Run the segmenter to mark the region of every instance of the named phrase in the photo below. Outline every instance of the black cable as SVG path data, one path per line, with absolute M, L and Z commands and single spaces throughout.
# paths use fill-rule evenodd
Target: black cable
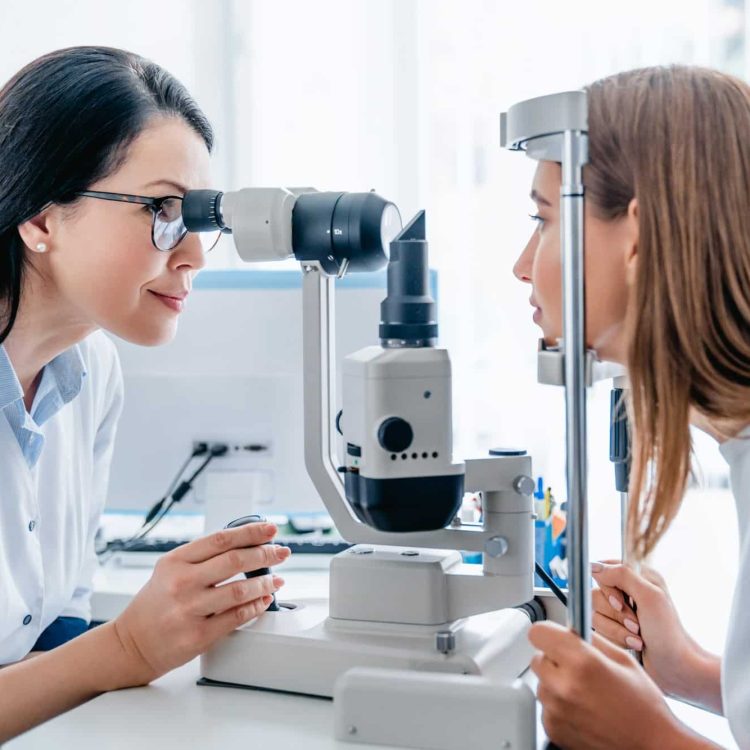
M 190 463 L 196 458 L 208 452 L 208 445 L 202 442 L 194 449 L 190 455 L 184 462 L 174 477 L 163 497 L 156 503 L 152 507 L 147 514 L 141 528 L 145 527 L 158 513 L 174 491 L 177 485 Z
M 219 443 L 212 446 L 209 450 L 209 454 L 192 475 L 186 480 L 182 481 L 170 495 L 163 498 L 149 511 L 150 521 L 145 521 L 139 530 L 130 538 L 123 542 L 115 542 L 108 545 L 106 551 L 126 551 L 134 546 L 149 534 L 169 512 L 174 504 L 182 500 L 190 491 L 195 480 L 207 467 L 215 457 L 224 455 L 229 451 L 226 444 Z M 172 483 L 173 488 L 189 463 L 188 461 Z M 192 454 L 191 461 L 196 456 Z
M 546 571 L 538 562 L 535 562 L 535 571 L 544 582 L 563 605 L 567 607 L 567 596 Z
M 215 444 L 210 449 L 209 454 L 187 481 L 182 481 L 174 492 L 170 496 L 159 514 L 153 518 L 149 524 L 145 524 L 133 538 L 126 543 L 132 546 L 133 543 L 142 539 L 154 529 L 169 512 L 175 503 L 179 502 L 191 491 L 193 482 L 207 467 L 215 457 L 225 455 L 229 448 L 224 444 Z

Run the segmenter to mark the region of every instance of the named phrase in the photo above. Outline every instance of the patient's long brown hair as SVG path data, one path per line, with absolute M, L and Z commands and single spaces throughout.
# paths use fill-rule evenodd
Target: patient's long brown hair
M 588 200 L 599 217 L 612 220 L 626 215 L 631 198 L 637 198 L 639 231 L 637 264 L 627 317 L 628 342 L 627 363 L 631 385 L 629 409 L 632 420 L 631 508 L 628 522 L 630 551 L 639 559 L 651 552 L 678 510 L 690 470 L 692 450 L 688 416 L 692 406 L 712 420 L 742 424 L 750 423 L 750 87 L 740 80 L 709 69 L 675 66 L 636 70 L 602 79 L 588 87 L 590 158 L 584 173 Z

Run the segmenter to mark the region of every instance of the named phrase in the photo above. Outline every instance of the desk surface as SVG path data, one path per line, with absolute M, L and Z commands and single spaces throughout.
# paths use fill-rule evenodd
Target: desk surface
M 183 750 L 188 740 L 190 747 L 233 749 L 256 747 L 259 741 L 270 742 L 281 749 L 303 746 L 308 750 L 342 750 L 356 748 L 375 750 L 375 746 L 338 742 L 333 739 L 333 703 L 329 700 L 253 690 L 196 686 L 200 665 L 197 659 L 144 687 L 108 693 L 35 729 L 5 745 L 10 750 L 47 750 L 54 747 L 73 746 L 80 750 L 96 749 Z M 303 591 L 307 596 L 325 594 L 327 586 L 326 569 L 311 570 L 309 566 L 321 567 L 321 560 L 285 566 L 283 573 L 287 582 L 282 597 L 291 599 Z M 736 748 L 725 719 L 670 700 L 671 709 L 688 725 L 727 748 Z M 119 610 L 130 586 L 145 581 L 149 571 L 124 570 L 121 575 L 109 569 L 99 582 L 108 581 L 113 591 L 100 591 L 100 595 L 117 598 L 114 608 Z M 539 748 L 544 742 L 540 726 Z
M 352 749 L 353 745 L 333 740 L 333 703 L 328 700 L 287 695 L 262 691 L 195 686 L 200 673 L 197 659 L 147 686 L 106 694 L 66 714 L 7 744 L 8 750 L 40 750 L 68 746 L 83 750 L 93 749 L 124 750 L 155 748 L 162 750 L 184 750 L 187 741 L 189 747 L 233 749 L 260 747 L 265 743 L 278 748 L 304 747 L 309 750 Z

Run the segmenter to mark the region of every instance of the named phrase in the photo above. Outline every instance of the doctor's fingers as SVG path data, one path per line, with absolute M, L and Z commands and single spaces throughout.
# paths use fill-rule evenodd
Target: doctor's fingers
M 211 559 L 194 566 L 193 576 L 199 586 L 212 586 L 223 582 L 240 573 L 253 571 L 263 568 L 268 568 L 282 563 L 292 554 L 288 547 L 271 544 L 266 544 L 253 547 L 230 550 Z
M 245 524 L 235 528 L 221 530 L 200 538 L 170 552 L 164 556 L 192 563 L 198 563 L 209 560 L 232 549 L 256 546 L 270 541 L 278 531 L 276 525 L 271 523 L 258 522 Z
M 235 581 L 201 591 L 195 598 L 192 604 L 192 608 L 195 613 L 202 616 L 211 616 L 227 611 L 231 609 L 248 605 L 265 596 L 272 595 L 282 587 L 285 579 L 274 575 L 265 575 L 252 578 Z
M 601 586 L 592 591 L 592 609 L 630 629 L 639 624 L 637 615 L 633 611 L 629 605 L 624 602 L 624 595 L 619 590 Z M 628 621 L 631 623 L 629 626 L 625 623 Z M 637 628 L 632 632 L 638 632 Z
M 207 618 L 203 621 L 200 631 L 200 652 L 204 651 L 213 643 L 220 638 L 229 634 L 242 625 L 247 623 L 265 612 L 273 599 L 272 595 L 268 594 L 261 598 Z

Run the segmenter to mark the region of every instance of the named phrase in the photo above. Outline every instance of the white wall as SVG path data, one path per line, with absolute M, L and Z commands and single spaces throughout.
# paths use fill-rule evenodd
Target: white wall
M 111 2 L 96 0 L 30 0 L 0 4 L 0 26 L 5 31 L 0 61 L 0 79 L 7 79 L 24 63 L 53 48 L 88 42 L 129 48 L 161 63 L 187 85 L 215 124 L 218 138 L 215 168 L 217 186 L 308 184 L 324 189 L 377 189 L 400 204 L 405 217 L 426 206 L 434 265 L 440 270 L 442 339 L 451 349 L 455 366 L 456 435 L 460 454 L 476 453 L 495 443 L 524 444 L 559 497 L 564 497 L 561 393 L 535 383 L 535 329 L 530 320 L 526 289 L 512 278 L 510 269 L 531 228 L 525 217 L 533 163 L 498 149 L 497 114 L 512 102 L 542 93 L 579 86 L 595 78 L 629 67 L 666 62 L 707 63 L 742 75 L 746 72 L 744 3 L 740 0 L 651 1 L 633 0 L 626 5 L 590 0 L 530 0 L 520 5 L 492 0 L 272 0 L 179 0 Z M 592 555 L 617 553 L 617 506 L 606 450 L 607 386 L 595 390 L 591 406 L 591 447 Z M 722 469 L 714 448 L 702 441 L 698 452 L 711 473 Z M 227 243 L 208 260 L 213 267 L 235 265 Z

